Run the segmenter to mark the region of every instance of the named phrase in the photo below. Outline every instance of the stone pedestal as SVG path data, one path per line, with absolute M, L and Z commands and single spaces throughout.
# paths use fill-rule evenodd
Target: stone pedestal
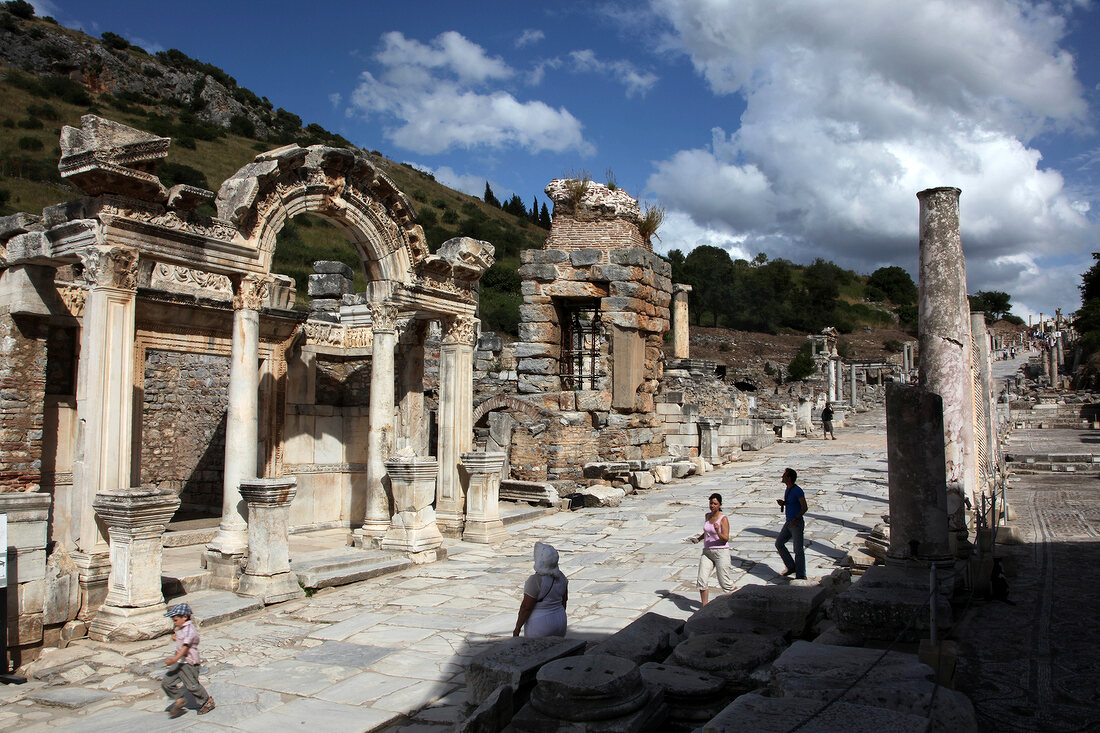
M 7 515 L 7 545 L 0 548 L 8 556 L 7 579 L 8 623 L 7 638 L 14 668 L 23 660 L 17 647 L 36 645 L 42 643 L 44 619 L 44 593 L 46 569 L 47 524 L 51 501 L 50 494 L 31 492 L 0 492 L 0 513 Z M 7 659 L 0 659 L 0 673 L 7 673 L 9 669 Z
M 719 419 L 701 418 L 697 422 L 699 433 L 699 456 L 714 466 L 722 463 L 720 456 L 719 430 L 723 422 Z
M 887 388 L 886 398 L 890 525 L 890 542 L 886 562 L 892 565 L 916 564 L 925 568 L 928 562 L 949 561 L 951 556 L 948 543 L 948 524 L 946 490 L 946 468 L 942 437 L 943 425 L 942 399 L 919 387 L 891 383 Z M 913 542 L 917 543 L 915 557 L 912 548 Z
M 498 504 L 499 500 L 500 470 L 504 463 L 506 454 L 499 452 L 463 452 L 461 456 L 462 464 L 467 480 L 466 494 L 467 498 L 466 519 L 462 539 L 467 541 L 489 544 L 502 541 L 509 536 L 500 518 Z
M 304 596 L 304 592 L 299 585 L 297 575 L 291 572 L 288 545 L 288 524 L 290 504 L 296 493 L 297 478 L 292 477 L 246 479 L 240 482 L 241 493 L 248 506 L 249 513 L 248 536 L 249 541 L 247 565 L 240 579 L 238 592 L 243 595 L 259 597 L 266 605 Z
M 164 615 L 164 598 L 161 592 L 162 542 L 166 525 L 180 505 L 180 499 L 171 490 L 141 487 L 99 492 L 92 505 L 100 519 L 109 527 L 111 568 L 106 601 L 93 618 L 89 628 L 89 636 L 98 641 L 130 641 L 153 638 L 169 631 L 173 625 Z
M 390 479 L 396 509 L 381 545 L 382 549 L 410 553 L 419 553 L 434 550 L 442 545 L 443 538 L 436 523 L 435 512 L 431 505 L 435 495 L 438 466 L 436 459 L 427 457 L 395 457 L 386 461 L 385 466 Z

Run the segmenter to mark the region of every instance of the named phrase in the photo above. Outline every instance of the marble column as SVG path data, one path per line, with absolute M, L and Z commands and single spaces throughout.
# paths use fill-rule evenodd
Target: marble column
M 394 452 L 395 436 L 395 359 L 397 307 L 385 299 L 371 302 L 373 338 L 369 414 L 369 426 L 367 440 L 367 483 L 365 516 L 362 528 L 356 532 L 356 545 L 361 547 L 374 546 L 390 527 L 391 513 L 391 500 L 385 461 Z
M 679 359 L 685 359 L 690 357 L 689 334 L 689 304 L 688 295 L 692 290 L 692 286 L 685 284 L 673 284 L 672 305 L 671 309 L 673 357 Z
M 436 550 L 442 545 L 443 539 L 436 522 L 436 514 L 432 506 L 438 475 L 438 461 L 429 457 L 402 457 L 389 458 L 385 463 L 393 493 L 395 510 L 390 524 L 381 542 L 382 549 L 407 553 L 417 558 L 422 558 L 426 561 L 436 558 Z
M 459 473 L 460 455 L 472 449 L 472 368 L 473 346 L 477 320 L 469 316 L 448 317 L 442 320 L 443 335 L 439 363 L 438 453 L 439 461 L 439 479 L 437 487 L 436 512 L 440 530 L 450 536 L 460 536 L 464 525 L 466 502 Z
M 290 505 L 295 495 L 297 480 L 294 476 L 275 478 L 247 478 L 240 481 L 240 491 L 248 507 L 248 562 L 240 580 L 238 592 L 243 595 L 259 597 L 266 605 L 305 596 L 295 573 L 291 572 L 288 546 Z
M 147 487 L 136 487 L 99 492 L 92 506 L 109 531 L 111 568 L 105 602 L 92 619 L 89 629 L 90 638 L 99 641 L 131 641 L 154 638 L 168 632 L 172 627 L 171 621 L 164 616 L 165 604 L 161 589 L 163 535 L 167 524 L 180 505 L 179 497 L 172 490 Z
M 134 250 L 115 246 L 89 246 L 78 251 L 88 289 L 81 325 L 77 393 L 77 433 L 73 465 L 73 486 L 68 510 L 75 548 L 72 557 L 79 570 L 79 582 L 82 592 L 82 618 L 87 618 L 102 604 L 108 591 L 109 551 L 106 532 L 93 511 L 93 502 L 97 493 L 130 487 L 133 407 L 135 304 L 138 255 Z
M 918 386 L 892 383 L 887 385 L 886 396 L 890 539 L 886 560 L 888 565 L 907 565 L 949 560 L 951 556 L 948 534 L 946 461 L 942 436 L 944 432 L 944 407 L 940 397 Z M 913 541 L 917 543 L 915 558 L 912 546 Z
M 427 414 L 424 408 L 424 367 L 425 347 L 428 331 L 428 321 L 408 321 L 399 339 L 399 351 L 401 355 L 400 376 L 398 387 L 398 411 L 400 418 L 400 428 L 396 437 L 396 450 L 411 450 L 414 455 L 428 455 L 429 449 Z
M 500 471 L 506 459 L 506 454 L 502 452 L 463 452 L 461 456 L 463 472 L 467 480 L 466 492 L 467 498 L 467 506 L 466 519 L 462 539 L 471 542 L 490 544 L 505 540 L 508 536 L 499 513 L 499 499 Z
M 835 358 L 835 368 L 834 370 L 836 383 L 835 390 L 835 401 L 839 403 L 844 401 L 844 391 L 843 386 L 844 382 L 843 363 L 840 358 Z
M 213 574 L 212 581 L 216 588 L 235 591 L 248 540 L 247 525 L 247 506 L 240 492 L 240 483 L 243 479 L 256 478 L 258 471 L 259 316 L 261 308 L 268 297 L 273 280 L 270 276 L 248 275 L 235 280 L 234 287 L 230 372 L 226 421 L 222 516 L 218 533 L 208 546 L 207 563 Z
M 984 460 L 977 465 L 978 476 L 983 480 L 979 489 L 987 491 L 992 489 L 997 467 L 998 441 L 996 426 L 996 408 L 992 370 L 992 352 L 990 346 L 990 337 L 983 312 L 971 313 L 971 327 L 973 335 L 973 354 L 976 370 L 975 389 L 980 389 L 980 393 L 974 401 L 975 419 L 975 426 L 982 428 L 985 447 Z
M 855 364 L 850 364 L 850 384 L 849 405 L 854 408 L 856 404 L 857 380 Z
M 921 354 L 919 369 L 920 386 L 942 397 L 944 413 L 944 436 L 949 515 L 960 540 L 966 540 L 964 501 L 968 498 L 975 506 L 976 496 L 973 381 L 971 359 L 970 311 L 966 288 L 965 262 L 962 249 L 959 225 L 959 188 L 934 188 L 917 193 L 920 202 L 919 285 L 919 347 Z
M 827 399 L 830 403 L 836 400 L 836 360 L 830 356 L 827 360 Z

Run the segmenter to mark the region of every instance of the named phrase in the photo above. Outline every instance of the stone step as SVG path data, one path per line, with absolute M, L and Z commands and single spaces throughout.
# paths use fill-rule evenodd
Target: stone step
M 291 563 L 291 568 L 297 575 L 303 586 L 311 589 L 344 585 L 401 571 L 414 565 L 413 561 L 402 555 L 374 550 L 366 550 L 354 548 L 344 548 L 340 550 L 310 553 L 295 558 Z
M 177 603 L 184 602 L 190 605 L 195 616 L 203 627 L 235 619 L 263 609 L 264 605 L 261 599 L 241 596 L 229 591 L 217 590 L 201 590 L 166 601 L 169 607 Z

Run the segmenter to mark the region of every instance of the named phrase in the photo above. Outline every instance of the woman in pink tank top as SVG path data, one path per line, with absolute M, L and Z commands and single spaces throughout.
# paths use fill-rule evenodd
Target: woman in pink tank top
M 709 496 L 709 510 L 706 514 L 702 533 L 698 536 L 690 538 L 693 544 L 703 540 L 704 546 L 700 559 L 697 577 L 697 587 L 700 593 L 701 605 L 705 606 L 708 602 L 709 592 L 708 584 L 712 566 L 716 569 L 720 586 L 725 591 L 732 591 L 733 585 L 730 570 L 730 556 L 728 544 L 729 536 L 729 527 L 728 518 L 721 512 L 722 500 L 721 494 L 715 493 Z

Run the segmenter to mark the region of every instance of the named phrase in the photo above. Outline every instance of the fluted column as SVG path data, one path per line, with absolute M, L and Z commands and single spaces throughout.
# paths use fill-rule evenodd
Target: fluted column
M 239 561 L 247 550 L 247 506 L 240 492 L 240 481 L 257 477 L 258 461 L 259 319 L 261 307 L 269 296 L 273 278 L 263 275 L 246 275 L 234 281 L 234 310 L 228 395 L 223 482 L 223 499 L 222 516 L 218 533 L 208 547 L 208 566 L 211 560 L 220 566 L 214 569 L 215 587 L 236 590 Z
M 304 592 L 299 585 L 297 576 L 291 571 L 288 545 L 289 533 L 289 509 L 296 492 L 297 479 L 293 477 L 253 478 L 241 480 L 240 487 L 242 496 L 247 503 L 249 512 L 248 533 L 248 562 L 240 580 L 238 592 L 243 595 L 259 597 L 266 605 L 304 596 Z
M 685 284 L 673 284 L 671 316 L 673 357 L 679 359 L 689 358 L 690 354 L 689 325 L 689 302 L 688 295 L 692 290 L 692 286 Z
M 462 539 L 466 541 L 489 544 L 502 541 L 508 537 L 499 513 L 499 500 L 500 472 L 507 455 L 502 452 L 463 452 L 461 456 L 463 472 L 467 480 L 467 506 L 466 519 Z
M 169 489 L 138 487 L 99 492 L 93 504 L 94 510 L 109 530 L 111 566 L 105 603 L 93 617 L 88 633 L 94 640 L 129 641 L 153 638 L 169 631 L 173 625 L 164 615 L 164 598 L 161 591 L 162 550 L 165 527 L 181 503 L 177 495 Z
M 92 507 L 97 493 L 130 487 L 133 403 L 135 304 L 138 256 L 135 250 L 116 246 L 89 246 L 78 251 L 88 289 L 81 326 L 77 394 L 78 425 L 73 468 L 74 483 L 67 512 L 71 519 L 73 558 L 79 569 L 79 582 L 82 592 L 82 617 L 88 617 L 105 599 L 109 569 L 107 538 L 101 530 Z
M 389 528 L 392 513 L 385 461 L 394 452 L 395 386 L 395 358 L 397 307 L 386 300 L 378 300 L 371 303 L 373 337 L 369 415 L 369 427 L 367 439 L 367 481 L 366 506 L 363 526 L 357 533 L 356 545 L 363 546 L 376 544 Z
M 966 288 L 965 262 L 962 249 L 959 225 L 959 188 L 934 188 L 917 193 L 920 202 L 919 309 L 920 386 L 942 397 L 944 413 L 944 436 L 949 515 L 952 519 L 952 529 L 965 539 L 964 499 L 969 498 L 974 506 L 976 485 L 970 314 Z
M 467 315 L 442 319 L 443 334 L 439 365 L 438 451 L 439 465 L 439 479 L 437 487 L 436 513 L 440 528 L 445 534 L 459 536 L 463 529 L 466 506 L 466 500 L 459 473 L 460 455 L 472 449 L 472 370 L 473 348 L 477 320 Z

